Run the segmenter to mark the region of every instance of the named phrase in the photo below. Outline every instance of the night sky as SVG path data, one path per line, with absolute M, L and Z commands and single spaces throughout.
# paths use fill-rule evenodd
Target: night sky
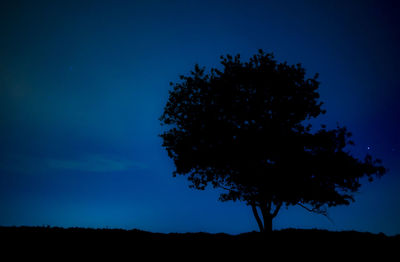
M 218 66 L 220 55 L 240 53 L 244 61 L 260 49 L 274 53 L 277 60 L 303 64 L 309 76 L 319 73 L 321 100 L 327 113 L 316 121 L 335 128 L 337 123 L 349 127 L 356 145 L 350 150 L 357 156 L 363 157 L 368 153 L 381 159 L 389 171 L 384 177 L 372 183 L 365 182 L 355 197 L 356 202 L 349 206 L 330 208 L 329 213 L 333 223 L 323 216 L 309 213 L 299 207 L 283 208 L 274 221 L 274 228 L 311 228 L 366 231 L 391 235 L 400 234 L 400 107 L 398 103 L 400 96 L 400 5 L 390 1 L 118 1 L 30 1 L 2 0 L 0 6 L 0 224 L 6 226 L 18 225 L 140 229 L 155 232 L 223 232 L 235 234 L 259 229 L 250 208 L 239 202 L 218 202 L 219 192 L 212 189 L 197 191 L 189 188 L 185 177 L 171 177 L 174 167 L 158 137 L 162 130 L 159 120 L 168 97 L 169 83 L 179 81 L 179 75 L 188 73 L 196 62 L 208 68 Z

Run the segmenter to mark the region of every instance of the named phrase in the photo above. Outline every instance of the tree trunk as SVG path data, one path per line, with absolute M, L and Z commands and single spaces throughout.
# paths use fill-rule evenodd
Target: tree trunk
M 273 216 L 269 214 L 263 217 L 264 219 L 264 233 L 271 233 L 273 230 Z
M 271 203 L 267 203 L 266 205 L 260 207 L 262 213 L 264 225 L 264 229 L 263 231 L 264 233 L 268 233 L 272 232 L 272 221 L 273 217 L 270 212 L 271 210 Z
M 261 219 L 258 213 L 256 205 L 251 205 L 253 213 L 258 224 L 261 233 L 271 233 L 273 230 L 273 220 L 276 216 L 278 213 L 282 205 L 281 203 L 277 204 L 274 211 L 272 212 L 271 208 L 272 204 L 271 202 L 266 202 L 266 204 L 264 205 L 259 206 L 259 207 L 261 211 L 263 222 Z

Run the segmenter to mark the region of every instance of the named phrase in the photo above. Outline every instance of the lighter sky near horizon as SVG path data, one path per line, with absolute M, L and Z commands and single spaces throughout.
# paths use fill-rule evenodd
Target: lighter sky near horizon
M 367 152 L 380 159 L 390 172 L 372 184 L 365 181 L 351 206 L 330 208 L 329 213 L 333 223 L 322 216 L 311 214 L 298 207 L 284 208 L 274 221 L 274 228 L 311 228 L 366 231 L 391 235 L 400 234 L 400 176 L 399 69 L 400 53 L 399 4 L 392 1 L 1 1 L 0 7 L 0 225 L 35 225 L 124 228 L 134 228 L 156 232 L 223 232 L 235 234 L 259 229 L 249 207 L 241 203 L 219 202 L 217 190 L 198 191 L 190 189 L 184 177 L 172 178 L 173 163 L 161 146 L 159 117 L 168 98 L 169 82 L 179 81 L 179 75 L 189 73 L 196 62 L 205 67 L 218 67 L 220 55 L 240 53 L 244 61 L 260 49 L 274 53 L 277 60 L 303 64 L 309 76 L 319 73 L 321 99 L 328 113 L 316 121 L 335 128 L 337 122 L 351 130 L 356 145 L 349 150 L 363 158 Z

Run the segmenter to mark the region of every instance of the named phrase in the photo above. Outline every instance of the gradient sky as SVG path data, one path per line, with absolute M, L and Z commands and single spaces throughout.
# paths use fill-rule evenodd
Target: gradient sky
M 28 1 L 5 0 L 0 5 L 0 225 L 35 225 L 124 228 L 134 228 L 156 232 L 223 232 L 235 234 L 259 229 L 250 209 L 242 203 L 218 202 L 218 192 L 213 190 L 198 191 L 189 189 L 185 177 L 172 178 L 173 164 L 161 146 L 159 117 L 167 100 L 170 81 L 179 81 L 178 75 L 189 73 L 195 63 L 209 67 L 219 65 L 219 55 L 240 53 L 244 60 L 261 48 L 275 54 L 277 60 L 303 64 L 310 76 L 319 73 L 321 84 L 320 92 L 327 114 L 317 120 L 333 128 L 338 123 L 347 126 L 356 144 L 352 149 L 355 155 L 363 157 L 367 153 L 382 159 L 390 173 L 373 183 L 364 183 L 356 197 L 356 202 L 349 206 L 330 208 L 329 213 L 333 223 L 322 216 L 309 213 L 299 207 L 284 208 L 274 221 L 274 229 L 293 227 L 381 232 L 391 235 L 400 234 L 400 121 L 400 78 L 400 31 L 399 4 L 391 1 L 118 1 Z

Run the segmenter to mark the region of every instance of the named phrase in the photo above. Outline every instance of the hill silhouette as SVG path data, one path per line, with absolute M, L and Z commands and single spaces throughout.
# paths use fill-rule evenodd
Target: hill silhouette
M 48 227 L 22 227 L 0 227 L 1 250 L 15 257 L 23 257 L 27 255 L 40 258 L 47 257 L 56 258 L 68 256 L 72 259 L 86 257 L 90 259 L 97 257 L 102 259 L 106 257 L 113 261 L 118 257 L 124 258 L 157 257 L 164 259 L 202 260 L 217 259 L 232 259 L 236 260 L 241 258 L 245 261 L 255 260 L 267 255 L 269 260 L 276 258 L 280 260 L 293 259 L 297 260 L 308 259 L 335 258 L 340 259 L 345 258 L 369 258 L 373 256 L 385 261 L 384 257 L 392 258 L 392 254 L 396 254 L 400 243 L 400 235 L 392 236 L 387 236 L 383 233 L 375 234 L 365 232 L 349 231 L 336 232 L 332 231 L 311 229 L 287 229 L 275 231 L 265 234 L 258 232 L 249 232 L 235 235 L 223 233 L 212 234 L 203 232 L 193 233 L 156 233 L 134 229 L 130 230 L 116 229 L 72 228 Z
M 39 235 L 40 236 L 50 236 L 54 239 L 69 237 L 86 237 L 99 239 L 122 238 L 128 238 L 132 240 L 203 240 L 207 241 L 218 240 L 248 240 L 267 241 L 292 243 L 301 242 L 330 242 L 347 243 L 352 242 L 395 243 L 400 244 L 400 235 L 388 236 L 382 233 L 376 234 L 367 232 L 349 231 L 333 231 L 314 229 L 286 229 L 274 231 L 269 234 L 264 234 L 256 231 L 238 234 L 237 235 L 222 233 L 213 234 L 204 232 L 192 233 L 156 233 L 135 229 L 130 230 L 120 229 L 96 228 L 84 228 L 74 227 L 68 228 L 44 226 L 32 227 L 28 226 L 10 227 L 3 227 L 0 227 L 0 235 L 3 237 L 26 237 Z

